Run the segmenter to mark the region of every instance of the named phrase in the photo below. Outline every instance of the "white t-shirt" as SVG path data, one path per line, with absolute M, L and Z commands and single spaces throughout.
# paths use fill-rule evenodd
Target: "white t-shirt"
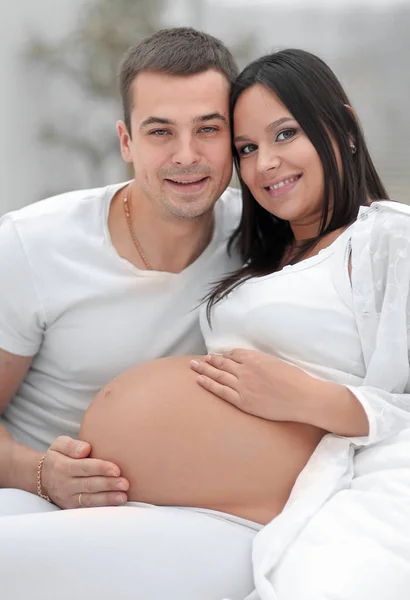
M 361 385 L 366 373 L 361 343 L 353 306 L 352 291 L 348 270 L 348 248 L 354 225 L 351 225 L 331 244 L 316 255 L 262 277 L 249 279 L 213 307 L 210 329 L 205 313 L 205 308 L 201 306 L 200 321 L 205 341 L 209 352 L 222 352 L 235 348 L 243 348 L 265 352 L 300 367 L 312 375 L 344 385 Z
M 90 402 L 102 386 L 122 372 L 142 362 L 161 357 L 206 352 L 198 317 L 199 304 L 214 282 L 224 274 L 239 267 L 239 256 L 235 253 L 229 258 L 226 249 L 227 240 L 239 221 L 241 210 L 240 192 L 229 188 L 215 205 L 215 229 L 212 241 L 196 261 L 179 274 L 141 270 L 119 256 L 112 244 L 108 229 L 108 214 L 112 197 L 125 183 L 102 188 L 72 192 L 45 200 L 4 216 L 0 221 L 0 348 L 17 355 L 35 356 L 32 366 L 15 396 L 6 408 L 1 421 L 18 441 L 43 450 L 59 435 L 77 436 L 82 417 Z

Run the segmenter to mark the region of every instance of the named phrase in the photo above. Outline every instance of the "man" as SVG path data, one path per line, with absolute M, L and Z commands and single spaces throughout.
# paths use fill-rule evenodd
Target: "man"
M 239 265 L 238 256 L 227 256 L 226 241 L 239 219 L 240 201 L 238 192 L 226 189 L 231 178 L 232 164 L 228 106 L 229 87 L 237 72 L 233 57 L 219 40 L 189 28 L 179 28 L 158 32 L 129 51 L 120 68 L 120 84 L 125 119 L 117 124 L 123 159 L 134 166 L 134 181 L 96 189 L 69 193 L 40 202 L 3 217 L 0 222 L 0 278 L 3 286 L 0 301 L 0 450 L 0 488 L 15 488 L 43 496 L 61 508 L 76 508 L 81 497 L 83 507 L 125 504 L 128 485 L 115 464 L 90 458 L 91 446 L 75 440 L 83 415 L 93 397 L 106 382 L 135 364 L 168 355 L 204 353 L 205 349 L 198 325 L 198 305 L 213 282 Z

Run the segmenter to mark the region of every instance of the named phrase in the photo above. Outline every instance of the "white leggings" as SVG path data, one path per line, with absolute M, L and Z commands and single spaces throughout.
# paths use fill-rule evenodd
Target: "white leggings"
M 10 600 L 111 600 L 116 597 L 125 600 L 220 600 L 226 597 L 232 600 L 242 600 L 254 589 L 251 554 L 253 540 L 261 525 L 214 511 L 172 507 L 158 507 L 133 503 L 120 507 L 67 510 L 63 511 L 35 496 L 19 490 L 0 489 L 0 579 L 1 597 Z

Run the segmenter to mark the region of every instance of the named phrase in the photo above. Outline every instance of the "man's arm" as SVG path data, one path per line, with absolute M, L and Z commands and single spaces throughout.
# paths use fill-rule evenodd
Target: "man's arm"
M 41 457 L 41 453 L 16 442 L 4 426 L 0 424 L 0 487 L 13 487 L 36 493 L 36 466 Z M 32 357 L 17 356 L 0 349 L 0 414 L 4 412 L 7 405 L 19 387 L 32 362 Z
M 123 504 L 127 499 L 128 481 L 121 477 L 120 470 L 116 465 L 108 461 L 87 458 L 91 450 L 90 445 L 62 435 L 55 440 L 47 451 L 42 474 L 43 491 L 61 508 L 72 508 L 81 506 L 101 506 Z M 0 425 L 0 488 L 11 487 L 37 494 L 37 466 L 43 454 L 14 440 L 4 425 Z M 2 413 L 19 387 L 32 363 L 32 357 L 17 356 L 0 349 L 0 414 Z M 80 494 L 83 499 L 79 502 Z
M 0 279 L 2 292 L 0 296 L 0 370 L 0 414 L 3 412 L 20 385 L 31 365 L 33 356 L 39 352 L 47 327 L 46 314 L 41 296 L 31 264 L 27 257 L 27 251 L 12 216 L 6 214 L 0 221 Z M 59 436 L 46 451 L 41 475 L 42 491 L 56 504 L 62 508 L 72 508 L 80 506 L 101 506 L 125 503 L 127 499 L 128 482 L 120 476 L 120 468 L 109 461 L 88 458 L 91 452 L 90 444 L 73 439 L 67 436 Z M 37 493 L 37 467 L 43 454 L 15 441 L 4 426 L 0 425 L 0 487 L 13 487 Z

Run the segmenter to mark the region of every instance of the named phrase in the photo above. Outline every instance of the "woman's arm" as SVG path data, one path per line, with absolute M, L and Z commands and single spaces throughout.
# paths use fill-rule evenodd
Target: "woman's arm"
M 348 387 L 331 382 L 320 380 L 310 377 L 310 381 L 301 392 L 303 401 L 298 403 L 299 414 L 298 422 L 313 424 L 329 432 L 345 437 L 365 437 L 369 435 L 369 421 L 363 406 Z
M 316 426 L 329 432 L 348 437 L 367 436 L 369 431 L 369 423 L 364 409 L 354 394 L 345 386 L 315 378 L 298 367 L 265 353 L 247 350 L 235 350 L 221 355 L 209 355 L 204 362 L 193 361 L 192 368 L 201 375 L 197 382 L 203 387 L 246 412 L 269 420 L 298 422 Z

